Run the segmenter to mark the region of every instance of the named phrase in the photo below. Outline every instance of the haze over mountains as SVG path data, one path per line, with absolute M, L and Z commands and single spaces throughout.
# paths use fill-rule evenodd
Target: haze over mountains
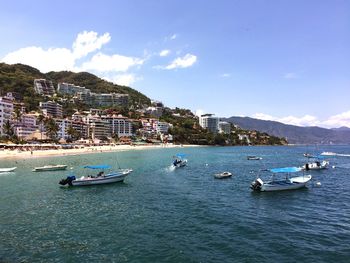
M 272 135 L 280 137 L 285 137 L 290 144 L 350 144 L 350 128 L 344 127 L 329 129 L 317 127 L 303 127 L 291 125 L 284 124 L 279 122 L 256 119 L 248 117 L 236 117 L 234 116 L 223 120 L 239 126 L 244 129 L 251 130 L 256 130 L 261 132 L 265 132 Z

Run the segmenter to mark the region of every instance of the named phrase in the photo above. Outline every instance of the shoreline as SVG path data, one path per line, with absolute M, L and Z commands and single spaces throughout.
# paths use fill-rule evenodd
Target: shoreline
M 73 149 L 60 149 L 38 150 L 32 150 L 34 151 L 27 150 L 23 151 L 17 150 L 0 150 L 0 159 L 29 159 L 51 157 L 58 157 L 78 155 L 97 153 L 116 152 L 137 150 L 154 149 L 179 148 L 196 147 L 200 147 L 197 145 L 178 145 L 168 144 L 166 145 L 132 145 L 134 146 L 126 145 L 122 145 L 100 146 L 90 146 L 81 148 Z

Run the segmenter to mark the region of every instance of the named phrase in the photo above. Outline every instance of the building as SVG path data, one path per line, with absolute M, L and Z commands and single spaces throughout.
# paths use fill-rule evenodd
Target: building
M 59 130 L 57 134 L 59 139 L 63 138 L 65 140 L 70 138 L 70 134 L 68 132 L 69 127 L 71 127 L 77 131 L 80 135 L 80 138 L 88 138 L 88 125 L 85 123 L 81 121 L 76 121 L 69 119 L 55 119 L 55 121 L 59 128 Z
M 35 79 L 34 82 L 34 89 L 36 93 L 41 95 L 52 96 L 55 92 L 55 90 L 52 81 L 50 81 L 43 79 Z
M 11 120 L 11 118 L 13 111 L 14 108 L 12 99 L 7 97 L 0 97 L 0 135 L 4 135 L 5 134 L 4 130 L 4 126 L 6 122 Z
M 153 128 L 157 133 L 166 134 L 167 134 L 170 126 L 170 124 L 166 122 L 164 122 L 157 121 L 153 123 Z
M 68 83 L 58 83 L 57 90 L 57 92 L 61 94 L 76 95 L 77 92 L 84 94 L 90 93 L 90 90 L 85 88 L 85 87 L 76 86 L 76 85 Z
M 122 137 L 129 137 L 133 135 L 132 130 L 132 124 L 131 120 L 127 118 L 120 115 L 113 115 L 111 116 L 101 116 L 101 119 L 107 121 L 109 124 L 109 133 L 110 135 L 117 134 L 119 138 Z
M 103 139 L 111 136 L 109 126 L 109 122 L 105 120 L 100 119 L 100 117 L 96 116 L 91 116 L 91 115 L 84 118 L 84 122 L 88 125 L 88 138 L 91 138 L 92 140 L 97 139 Z
M 44 115 L 46 116 L 50 116 L 56 118 L 62 118 L 62 105 L 59 104 L 55 102 L 51 101 L 46 101 L 48 102 L 40 102 L 39 105 L 40 109 L 42 110 Z
M 127 94 L 111 93 L 94 93 L 90 92 L 86 93 L 82 92 L 77 92 L 76 94 L 76 98 L 89 105 L 94 106 L 119 106 L 124 107 L 128 106 L 129 100 L 129 95 Z
M 214 117 L 214 114 L 204 114 L 199 117 L 199 123 L 202 128 L 206 129 L 211 132 L 213 133 L 217 133 L 219 129 L 219 119 L 218 117 Z
M 219 132 L 222 133 L 226 134 L 230 134 L 231 130 L 231 124 L 227 122 L 221 121 L 219 123 Z

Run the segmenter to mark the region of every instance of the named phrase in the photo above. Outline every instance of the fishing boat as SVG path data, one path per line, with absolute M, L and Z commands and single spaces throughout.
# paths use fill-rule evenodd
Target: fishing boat
M 40 167 L 36 167 L 31 171 L 35 172 L 52 171 L 61 170 L 65 170 L 67 167 L 67 165 L 48 165 Z
M 305 175 L 293 177 L 290 177 L 290 174 L 302 171 L 301 167 L 285 167 L 283 168 L 276 168 L 268 170 L 272 175 L 270 180 L 263 181 L 259 175 L 256 180 L 251 183 L 250 188 L 254 191 L 262 192 L 273 191 L 292 190 L 299 189 L 305 187 L 308 182 L 312 179 L 312 175 Z M 285 178 L 276 179 L 276 176 L 281 174 L 285 175 Z
M 183 167 L 187 165 L 187 159 L 185 159 L 186 154 L 179 153 L 174 156 L 174 159 L 172 165 L 174 168 L 178 168 Z
M 261 160 L 262 158 L 263 157 L 255 156 L 247 156 L 247 160 Z
M 328 168 L 329 164 L 329 161 L 325 160 L 323 160 L 324 158 L 324 156 L 311 156 L 313 157 L 308 157 L 308 162 L 302 166 L 302 169 L 307 171 L 310 170 L 320 170 Z
M 224 172 L 220 173 L 216 174 L 215 173 L 214 178 L 219 179 L 224 179 L 228 178 L 232 176 L 232 173 L 228 172 Z
M 0 168 L 0 173 L 9 172 L 15 171 L 14 170 L 18 167 L 12 167 L 10 168 Z
M 106 173 L 105 173 L 104 169 L 109 169 L 112 167 L 108 165 L 89 165 L 87 166 L 82 167 L 91 171 L 92 170 L 101 170 L 96 174 L 98 175 L 92 175 L 82 176 L 78 178 L 73 174 L 69 175 L 67 178 L 63 179 L 58 183 L 62 185 L 75 186 L 83 186 L 96 185 L 113 183 L 118 182 L 123 182 L 126 176 L 132 172 L 134 170 L 130 169 L 120 169 Z

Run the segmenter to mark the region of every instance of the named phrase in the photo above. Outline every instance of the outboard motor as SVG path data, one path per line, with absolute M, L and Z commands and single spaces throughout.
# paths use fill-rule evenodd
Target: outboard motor
M 252 182 L 250 188 L 255 191 L 261 191 L 261 188 L 263 184 L 263 181 L 259 178 L 256 179 L 256 180 Z
M 305 165 L 305 169 L 306 171 L 310 170 L 309 165 L 309 163 L 306 163 Z
M 69 176 L 65 179 L 60 180 L 59 184 L 64 185 L 69 184 L 67 185 L 72 186 L 72 181 L 76 180 L 76 177 L 74 176 Z

